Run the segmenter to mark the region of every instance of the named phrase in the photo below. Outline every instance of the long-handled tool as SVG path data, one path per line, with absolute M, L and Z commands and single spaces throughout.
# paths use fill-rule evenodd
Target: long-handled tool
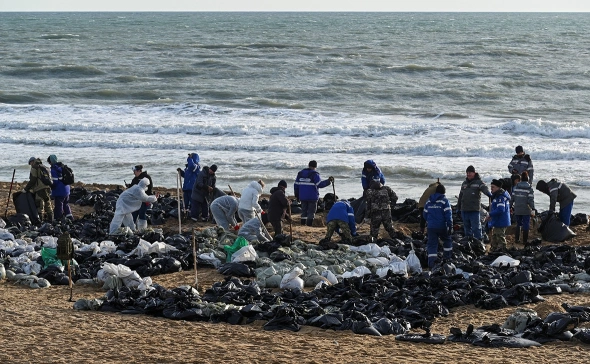
M 288 200 L 288 206 L 289 220 L 290 236 L 290 240 L 292 243 L 293 239 L 292 220 L 291 209 L 291 202 L 292 201 Z
M 179 234 L 183 233 L 182 232 L 181 222 L 182 220 L 182 215 L 183 213 L 181 209 L 181 202 L 180 185 L 181 177 L 182 179 L 180 172 L 177 172 L 177 202 L 178 200 L 177 208 L 178 220 Z M 183 202 L 186 204 L 186 201 Z
M 334 199 L 336 200 L 335 184 L 335 181 L 333 177 L 331 177 L 331 181 L 333 188 Z
M 267 238 L 270 240 L 272 240 L 272 237 L 266 228 L 259 213 L 255 209 L 254 213 L 255 211 L 256 216 L 259 220 L 264 233 L 265 233 Z
M 17 170 L 13 169 L 13 173 L 8 196 L 7 201 L 4 218 L 7 219 L 7 215 L 10 199 L 14 182 L 15 172 Z
M 229 188 L 232 195 L 232 196 L 237 197 L 231 186 L 231 185 L 228 184 L 228 188 Z

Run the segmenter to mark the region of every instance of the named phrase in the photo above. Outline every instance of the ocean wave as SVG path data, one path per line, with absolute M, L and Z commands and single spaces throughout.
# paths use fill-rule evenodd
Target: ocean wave
M 512 134 L 521 135 L 537 135 L 546 137 L 567 139 L 572 138 L 582 138 L 586 139 L 590 138 L 590 123 L 586 122 L 564 122 L 546 121 L 538 119 L 536 120 L 513 120 L 500 125 L 499 128 Z
M 199 72 L 189 69 L 175 69 L 171 70 L 166 70 L 153 73 L 155 77 L 164 78 L 179 78 L 192 77 L 196 76 L 200 73 Z
M 71 39 L 77 39 L 81 36 L 80 35 L 74 34 L 44 34 L 39 37 L 42 39 L 54 40 Z
M 91 77 L 103 75 L 104 72 L 93 66 L 67 65 L 59 65 L 61 66 L 23 67 L 18 67 L 0 72 L 4 75 L 16 77 L 33 78 L 47 77 L 50 78 L 70 78 Z
M 425 66 L 414 64 L 411 64 L 403 66 L 390 66 L 385 68 L 389 70 L 395 72 L 429 72 L 433 71 L 438 72 L 443 72 L 448 71 L 454 69 L 451 67 L 443 67 L 429 66 Z

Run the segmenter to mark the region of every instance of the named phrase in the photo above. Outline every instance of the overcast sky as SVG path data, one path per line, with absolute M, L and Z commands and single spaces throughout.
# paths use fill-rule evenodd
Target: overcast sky
M 463 11 L 481 11 L 544 12 L 590 12 L 590 0 L 456 0 L 359 0 L 353 1 L 345 0 L 194 0 L 56 0 L 0 0 L 0 11 L 448 11 L 452 12 Z

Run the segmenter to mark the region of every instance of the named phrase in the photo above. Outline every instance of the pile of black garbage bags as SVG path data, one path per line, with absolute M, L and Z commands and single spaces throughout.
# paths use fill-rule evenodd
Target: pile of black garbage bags
M 340 280 L 337 284 L 327 284 L 309 291 L 287 290 L 277 292 L 259 287 L 255 280 L 240 280 L 254 276 L 255 263 L 227 263 L 217 269 L 226 276 L 224 281 L 215 283 L 201 294 L 191 286 L 168 289 L 155 284 L 146 289 L 122 287 L 109 290 L 104 297 L 88 302 L 77 301 L 74 308 L 147 315 L 193 321 L 226 322 L 233 324 L 246 324 L 260 320 L 265 321 L 264 330 L 298 330 L 303 325 L 370 335 L 395 335 L 400 340 L 431 342 L 460 341 L 485 346 L 527 346 L 541 344 L 549 341 L 578 339 L 585 343 L 590 342 L 590 332 L 577 326 L 590 320 L 590 307 L 566 306 L 566 312 L 532 320 L 521 333 L 495 325 L 477 328 L 453 329 L 450 336 L 430 333 L 430 328 L 435 318 L 449 315 L 449 309 L 466 305 L 491 310 L 543 301 L 543 296 L 555 294 L 585 292 L 585 287 L 574 284 L 574 276 L 590 272 L 590 247 L 573 247 L 566 245 L 538 246 L 539 241 L 523 250 L 509 250 L 506 254 L 520 261 L 519 265 L 493 267 L 491 264 L 500 254 L 486 255 L 484 242 L 464 237 L 457 231 L 453 237 L 453 259 L 449 261 L 440 260 L 433 269 L 408 276 L 389 273 L 383 277 L 373 274 Z M 16 235 L 24 233 L 58 237 L 66 229 L 72 237 L 86 243 L 108 239 L 115 242 L 119 251 L 130 252 L 137 247 L 140 239 L 150 242 L 164 242 L 176 248 L 165 257 L 121 257 L 114 254 L 97 257 L 90 252 L 75 251 L 78 267 L 73 280 L 94 278 L 105 262 L 126 265 L 144 277 L 194 268 L 190 235 L 167 235 L 155 230 L 133 235 L 108 236 L 108 229 L 120 190 L 87 192 L 82 187 L 72 190 L 72 198 L 77 204 L 94 206 L 95 211 L 74 221 L 58 221 L 36 227 L 18 214 L 9 219 L 6 229 Z M 409 237 L 399 233 L 394 239 L 382 239 L 373 243 L 387 247 L 399 257 L 406 257 L 413 250 L 420 260 L 422 267 L 427 267 L 426 238 L 418 232 Z M 177 200 L 165 195 L 148 211 L 151 219 L 164 219 L 177 214 Z M 289 244 L 282 235 L 278 240 L 258 246 L 270 254 Z M 410 220 L 415 218 L 415 204 L 405 201 L 399 209 L 399 216 Z M 39 274 L 54 280 L 53 284 L 68 284 L 61 273 L 51 268 Z M 326 246 L 309 244 L 309 249 L 339 249 L 337 243 Z M 277 260 L 292 259 L 287 254 L 274 254 Z M 366 244 L 369 240 L 357 239 L 355 245 Z M 0 250 L 0 258 L 6 258 L 6 253 Z M 208 266 L 207 262 L 199 260 L 199 265 Z

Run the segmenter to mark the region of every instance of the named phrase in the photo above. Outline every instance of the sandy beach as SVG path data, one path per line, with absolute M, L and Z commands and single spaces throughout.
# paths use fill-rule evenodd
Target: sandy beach
M 0 359 L 1 363 L 111 363 L 116 362 L 139 363 L 224 363 L 238 360 L 255 363 L 387 363 L 391 362 L 414 363 L 482 363 L 553 363 L 557 362 L 588 363 L 588 346 L 577 341 L 549 343 L 537 348 L 523 349 L 495 349 L 448 342 L 442 345 L 415 344 L 396 341 L 394 336 L 374 337 L 354 334 L 350 331 L 334 331 L 305 326 L 298 332 L 284 331 L 273 332 L 262 330 L 263 322 L 240 326 L 199 322 L 178 321 L 141 315 L 127 315 L 97 312 L 75 311 L 69 301 L 69 290 L 67 286 L 53 286 L 47 289 L 32 290 L 3 280 L 0 284 L 0 318 L 2 322 L 2 331 Z M 436 319 L 432 327 L 432 333 L 448 335 L 451 327 L 465 328 L 470 324 L 477 326 L 495 323 L 501 324 L 517 307 L 513 307 L 492 311 L 482 310 L 471 305 L 450 310 L 450 316 Z M 561 303 L 590 306 L 590 295 L 586 294 L 544 296 L 547 301 L 524 306 L 536 310 L 541 317 L 551 312 L 564 312 Z M 152 277 L 153 281 L 167 288 L 194 284 L 194 270 Z M 325 227 L 304 227 L 293 225 L 293 236 L 308 242 L 317 242 L 325 233 Z M 99 298 L 105 293 L 99 286 L 74 286 L 73 300 Z M 200 292 L 224 278 L 213 269 L 199 269 L 198 274 Z M 590 235 L 584 225 L 572 228 L 578 235 L 568 244 L 577 245 L 588 245 Z M 91 207 L 72 206 L 76 217 L 92 211 Z M 0 195 L 5 203 L 10 183 L 0 183 Z M 178 231 L 177 221 L 170 219 L 164 227 L 165 231 Z M 396 228 L 408 233 L 418 226 L 396 224 Z M 187 223 L 182 229 L 202 228 L 208 225 L 201 223 Z M 106 185 L 86 185 L 88 190 L 114 188 Z M 155 188 L 160 193 L 170 192 L 175 194 L 175 190 Z M 362 226 L 360 233 L 368 233 L 368 226 Z M 11 202 L 7 214 L 15 212 Z

